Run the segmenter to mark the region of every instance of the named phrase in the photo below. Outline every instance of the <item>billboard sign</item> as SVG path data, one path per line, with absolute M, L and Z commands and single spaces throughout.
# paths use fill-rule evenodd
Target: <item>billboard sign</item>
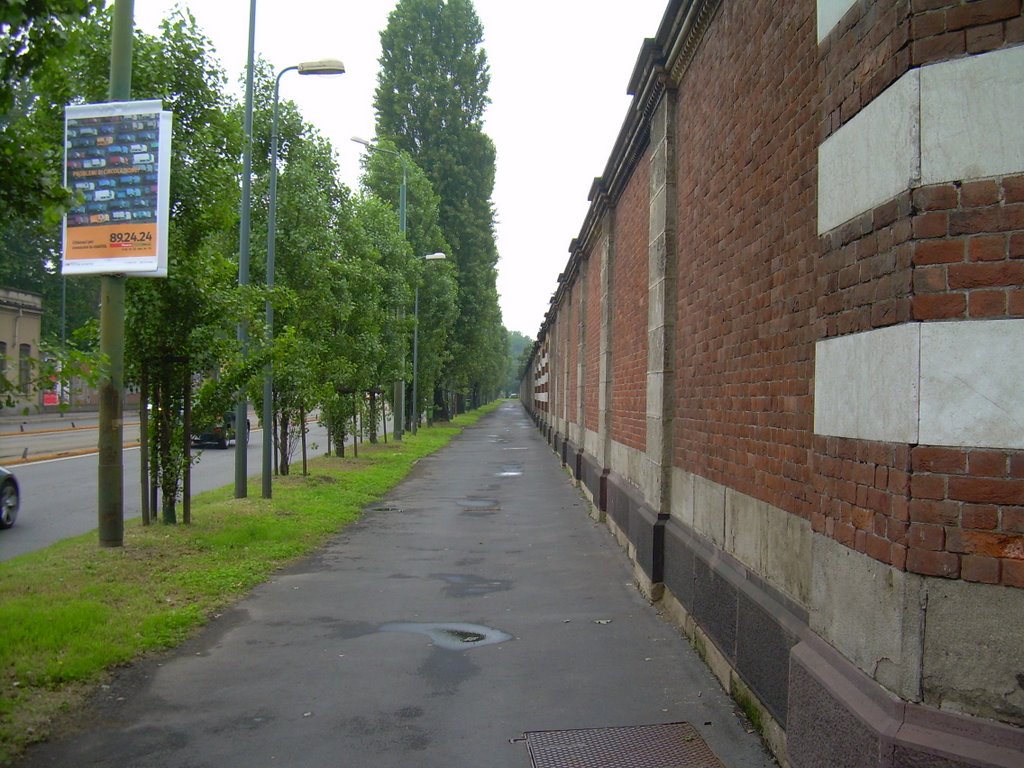
M 67 106 L 65 121 L 65 185 L 75 193 L 79 205 L 69 210 L 64 218 L 62 274 L 126 274 L 142 277 L 165 277 L 167 273 L 167 248 L 171 133 L 172 113 L 163 111 L 161 101 L 137 101 Z

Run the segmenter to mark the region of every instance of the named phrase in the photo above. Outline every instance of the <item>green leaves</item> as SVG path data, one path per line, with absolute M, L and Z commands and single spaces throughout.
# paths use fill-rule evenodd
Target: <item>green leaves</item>
M 381 36 L 382 50 L 375 101 L 378 117 L 378 134 L 393 141 L 395 146 L 409 155 L 431 184 L 438 197 L 436 226 L 450 247 L 446 252 L 453 263 L 457 289 L 458 313 L 454 325 L 446 371 L 448 386 L 477 398 L 496 392 L 504 376 L 505 344 L 496 288 L 497 250 L 494 237 L 494 214 L 491 199 L 495 175 L 495 148 L 481 125 L 488 101 L 489 71 L 482 44 L 483 30 L 470 0 L 400 0 Z M 410 240 L 427 235 L 434 222 L 427 220 L 414 224 L 410 217 Z M 377 189 L 382 176 L 371 167 L 366 177 L 371 188 Z M 429 254 L 429 248 L 415 251 Z

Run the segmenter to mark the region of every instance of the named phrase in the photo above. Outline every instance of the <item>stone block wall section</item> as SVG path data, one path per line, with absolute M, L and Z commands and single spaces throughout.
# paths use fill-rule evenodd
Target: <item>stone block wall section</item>
M 1024 11 L 1020 0 L 670 0 L 656 36 L 644 42 L 629 84 L 633 100 L 552 299 L 522 388 L 522 401 L 634 563 L 637 584 L 677 622 L 727 689 L 760 708 L 763 737 L 785 766 L 1024 766 L 1024 222 Z

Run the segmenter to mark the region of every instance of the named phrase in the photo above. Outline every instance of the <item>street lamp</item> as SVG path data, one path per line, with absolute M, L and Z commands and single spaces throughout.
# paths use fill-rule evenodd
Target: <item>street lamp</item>
M 268 290 L 274 286 L 274 269 L 276 230 L 276 202 L 278 135 L 279 93 L 281 78 L 287 72 L 295 70 L 301 75 L 337 75 L 345 73 L 345 66 L 340 60 L 328 59 L 302 63 L 284 68 L 276 75 L 272 114 L 271 147 L 268 213 L 268 237 L 266 271 L 266 282 Z M 272 444 L 273 436 L 272 421 L 273 417 L 272 400 L 273 380 L 272 363 L 269 358 L 265 366 L 264 385 L 262 465 L 262 497 L 269 499 L 272 495 Z M 268 347 L 273 337 L 273 308 L 268 295 L 265 305 Z M 241 430 L 246 426 L 242 423 L 236 423 L 236 443 Z
M 249 285 L 251 189 L 251 171 L 255 34 L 256 0 L 250 0 L 250 5 L 245 94 L 243 164 L 241 194 L 238 286 Z M 247 468 L 247 444 L 237 440 L 237 428 L 247 420 L 248 402 L 244 390 L 240 390 L 235 406 L 236 443 L 235 450 L 235 498 L 245 498 L 247 494 L 248 473 Z M 237 327 L 237 338 L 243 357 L 248 357 L 248 326 L 246 320 L 241 320 Z
M 404 237 L 406 232 L 407 167 L 405 158 L 402 153 L 379 146 L 364 138 L 353 136 L 351 140 L 364 146 L 371 152 L 381 152 L 397 156 L 401 162 L 402 174 L 402 179 L 400 187 L 399 206 L 399 219 L 400 231 Z M 401 441 L 404 429 L 405 389 L 404 391 L 404 377 L 396 383 L 395 392 L 395 421 L 393 429 L 393 436 L 396 441 Z
M 418 408 L 418 294 L 419 286 L 417 281 L 415 289 L 414 310 L 413 360 L 412 424 L 411 431 L 415 435 L 417 431 L 419 417 Z M 425 261 L 442 260 L 446 259 L 446 255 L 441 252 L 437 252 L 422 257 Z

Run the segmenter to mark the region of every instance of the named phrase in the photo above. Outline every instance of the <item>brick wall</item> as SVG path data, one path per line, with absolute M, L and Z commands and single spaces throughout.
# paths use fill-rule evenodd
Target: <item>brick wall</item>
M 578 347 L 579 335 L 579 298 L 580 288 L 577 282 L 574 282 L 568 294 L 565 314 L 567 326 L 565 330 L 567 345 L 566 351 L 567 359 L 566 363 L 567 379 L 567 418 L 571 423 L 576 423 L 578 419 L 578 365 L 579 351 Z
M 860 215 L 820 238 L 820 256 L 816 268 L 819 338 L 830 338 L 908 322 L 1024 317 L 1024 177 L 1017 175 L 916 187 Z M 895 568 L 925 575 L 1020 586 L 1024 549 L 1018 524 L 1022 510 L 1020 453 L 817 437 L 813 440 L 813 483 L 817 497 L 812 519 L 813 529 Z M 835 132 L 909 69 L 1018 44 L 1024 37 L 1021 0 L 903 0 L 856 3 L 821 45 L 822 99 L 819 132 L 821 140 Z
M 648 295 L 647 286 L 648 279 L 649 185 L 648 164 L 645 159 L 638 164 L 615 209 L 615 256 L 612 291 L 612 366 L 611 423 L 612 439 L 637 450 L 644 450 L 646 446 L 646 420 Z
M 680 86 L 677 120 L 678 247 L 675 465 L 805 517 L 810 514 L 808 451 L 811 446 L 815 232 L 814 207 L 817 91 L 813 17 L 801 3 L 762 2 L 724 4 Z
M 915 446 L 911 452 L 912 477 L 910 487 L 907 570 L 926 575 L 959 578 L 969 581 L 1024 587 L 1024 486 L 1024 451 Z
M 567 415 L 575 418 L 577 355 L 583 354 L 583 423 L 599 437 L 586 444 L 584 483 L 636 560 L 638 583 L 653 596 L 659 579 L 682 627 L 699 635 L 718 667 L 734 669 L 792 739 L 790 765 L 833 765 L 845 739 L 830 713 L 845 713 L 847 731 L 877 739 L 856 757 L 883 765 L 894 753 L 887 739 L 918 717 L 920 755 L 936 758 L 936 733 L 948 754 L 986 755 L 986 745 L 1013 742 L 1024 755 L 1024 732 L 988 731 L 1024 723 L 1014 661 L 1021 657 L 1024 574 L 1024 452 L 1020 438 L 1024 300 L 1024 172 L 1017 148 L 1023 104 L 1015 78 L 1024 68 L 1022 0 L 859 0 L 855 2 L 671 0 L 657 37 L 646 41 L 630 85 L 634 100 L 604 175 L 594 183 L 589 212 L 542 335 L 568 377 Z M 609 420 L 600 421 L 601 335 L 610 337 Z M 906 708 L 870 724 L 860 718 L 860 696 L 874 696 L 882 712 L 899 695 Z M 601 250 L 607 235 L 612 256 L 610 295 L 602 305 Z M 815 669 L 813 686 L 791 675 L 757 677 L 766 665 L 778 670 Z M 829 706 L 793 709 L 794 694 L 829 695 Z M 656 393 L 647 447 L 647 392 Z M 580 299 L 585 305 L 582 350 L 578 344 Z M 817 744 L 800 738 L 807 733 L 827 733 Z M 776 654 L 765 664 L 765 637 Z
M 854 5 L 839 24 L 822 43 L 820 73 L 823 95 L 820 119 L 820 137 L 822 141 L 838 129 L 912 67 L 984 52 L 1024 42 L 1024 22 L 1021 0 L 865 0 Z
M 587 307 L 584 317 L 584 425 L 586 429 L 596 432 L 598 428 L 600 367 L 601 307 L 601 267 L 599 254 L 594 248 L 586 256 L 585 282 L 583 289 Z
M 913 317 L 918 320 L 1024 317 L 1024 175 L 978 181 L 927 186 L 914 191 L 915 213 L 913 227 L 916 240 L 913 249 Z
M 855 333 L 908 321 L 912 315 L 913 261 L 914 245 L 911 241 L 915 220 L 909 192 L 856 218 L 820 239 L 821 256 L 815 266 L 819 337 L 827 338 Z

